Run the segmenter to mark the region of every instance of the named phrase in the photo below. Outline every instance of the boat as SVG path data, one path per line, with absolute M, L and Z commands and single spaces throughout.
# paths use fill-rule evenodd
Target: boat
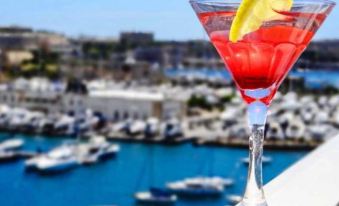
M 233 185 L 234 183 L 233 179 L 225 178 L 217 176 L 208 177 L 204 176 L 200 176 L 198 177 L 189 178 L 185 179 L 185 182 L 189 184 L 200 183 L 217 184 L 225 186 L 223 187 L 228 187 Z
M 284 139 L 285 136 L 281 126 L 279 123 L 275 122 L 271 122 L 269 125 L 269 127 L 267 129 L 267 133 L 266 135 L 267 139 L 276 139 L 280 140 Z
M 146 138 L 152 138 L 156 137 L 156 136 L 159 132 L 159 120 L 156 118 L 151 118 L 147 120 L 146 125 L 144 132 L 145 139 Z
M 6 140 L 1 143 L 0 144 L 0 151 L 5 151 L 18 149 L 23 146 L 24 142 L 22 139 L 8 139 L 10 140 Z
M 133 195 L 137 203 L 141 204 L 150 205 L 172 205 L 176 203 L 178 199 L 176 195 L 170 192 L 169 190 L 156 187 L 152 186 L 152 179 L 150 178 L 149 181 L 150 189 L 146 191 L 137 192 Z M 138 182 L 137 187 L 139 187 L 142 179 L 145 175 L 145 173 L 147 168 L 146 164 L 148 164 L 148 158 L 145 158 L 144 162 L 144 166 L 142 170 L 141 169 L 140 179 Z M 152 177 L 153 177 L 153 169 L 152 171 L 154 161 L 153 160 L 153 149 L 151 149 L 150 152 L 151 162 L 150 160 L 149 177 Z
M 220 114 L 220 118 L 221 120 L 223 125 L 222 126 L 223 130 L 225 130 L 229 127 L 237 123 L 238 121 L 237 117 L 236 119 L 235 117 L 239 115 L 241 112 L 241 110 L 235 106 L 230 105 L 226 110 L 222 112 L 221 116 Z
M 55 124 L 54 127 L 54 131 L 56 135 L 73 135 L 75 132 L 75 127 L 74 129 L 75 122 L 75 118 L 67 115 L 63 115 Z
M 27 120 L 23 122 L 22 126 L 19 128 L 22 132 L 32 134 L 32 133 L 36 133 L 40 131 L 40 126 L 39 128 L 40 123 L 43 119 L 44 117 L 43 113 L 37 112 L 29 112 L 27 116 Z
M 138 203 L 150 205 L 173 205 L 175 204 L 177 200 L 177 196 L 165 190 L 160 189 L 156 188 L 151 188 L 150 191 L 143 192 L 139 192 L 135 194 L 135 199 L 136 199 Z
M 112 130 L 112 132 L 126 132 L 132 123 L 132 120 L 131 119 L 127 119 L 129 120 L 119 122 L 113 125 Z
M 176 119 L 172 119 L 166 122 L 165 121 L 163 132 L 163 136 L 165 140 L 170 141 L 183 136 L 182 126 L 181 126 L 180 122 Z
M 229 137 L 232 138 L 247 139 L 249 135 L 249 132 L 247 127 L 242 124 L 234 124 L 236 125 L 232 125 L 229 129 Z
M 54 125 L 57 120 L 58 122 L 58 118 L 57 115 L 50 115 L 46 117 L 39 121 L 37 132 L 40 133 L 47 135 L 53 135 L 54 133 Z
M 273 160 L 271 157 L 263 156 L 262 159 L 262 163 L 265 164 L 271 163 Z M 249 157 L 244 157 L 246 158 L 242 158 L 241 160 L 244 164 L 248 164 L 249 162 Z
M 338 129 L 334 128 L 332 125 L 326 124 L 315 124 L 311 127 L 307 128 L 306 137 L 306 139 L 318 141 L 321 141 L 319 142 L 326 140 L 326 139 L 335 135 L 338 133 Z
M 306 128 L 305 124 L 298 118 L 297 118 L 292 122 L 290 122 L 286 129 L 286 137 L 290 139 L 301 139 L 303 138 L 305 134 Z
M 36 167 L 37 170 L 41 172 L 48 173 L 53 173 L 65 171 L 74 167 L 77 165 L 77 162 L 75 158 L 70 156 L 69 157 L 55 158 L 46 158 L 40 159 Z
M 143 133 L 146 127 L 146 122 L 141 120 L 135 120 L 137 121 L 133 121 L 129 126 L 130 127 L 127 127 L 126 133 L 129 135 L 137 135 Z
M 203 174 L 207 173 L 207 175 L 202 175 L 194 177 L 186 178 L 182 180 L 168 183 L 166 184 L 166 188 L 170 191 L 177 195 L 192 198 L 210 198 L 208 197 L 216 198 L 220 197 L 223 193 L 225 188 L 230 186 L 234 183 L 232 179 L 225 178 L 218 176 L 214 175 L 213 169 L 213 165 L 215 161 L 215 156 L 213 150 L 206 150 L 205 160 L 201 169 L 198 173 Z
M 223 194 L 224 189 L 224 185 L 217 182 L 206 181 L 205 179 L 197 179 L 193 181 L 189 180 L 179 181 L 166 184 L 166 187 L 169 191 L 181 196 L 191 197 L 198 198 L 213 197 L 217 197 Z
M 78 132 L 83 133 L 90 131 L 96 127 L 99 123 L 100 121 L 99 117 L 95 116 L 91 110 L 86 110 L 85 114 L 81 115 L 81 116 L 76 118 L 75 124 L 77 128 Z
M 64 171 L 72 168 L 76 166 L 78 163 L 75 153 L 74 146 L 73 144 L 65 144 L 52 150 L 46 154 L 41 154 L 26 161 L 25 162 L 25 166 L 27 170 L 35 170 L 41 172 L 49 172 L 51 173 Z
M 3 106 L 2 104 L 0 115 L 0 128 L 2 129 L 6 129 L 11 116 L 11 113 L 12 109 L 6 106 Z
M 80 144 L 77 148 L 77 154 L 79 161 L 80 164 L 92 164 L 100 160 L 103 160 L 111 157 L 116 155 L 120 150 L 120 146 L 115 144 L 111 144 L 106 141 L 104 137 L 100 137 L 98 136 L 94 138 L 93 138 L 87 143 Z
M 242 197 L 238 195 L 227 195 L 227 197 L 226 197 L 228 201 L 232 204 L 238 204 L 240 201 L 241 203 Z

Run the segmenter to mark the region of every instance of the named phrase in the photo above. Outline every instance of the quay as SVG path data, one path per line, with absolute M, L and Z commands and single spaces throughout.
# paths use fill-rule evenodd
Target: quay
M 321 142 L 311 141 L 302 142 L 293 140 L 268 140 L 263 143 L 265 144 L 264 145 L 265 149 L 284 150 L 311 150 L 321 145 Z M 193 141 L 193 145 L 200 146 L 208 146 L 227 147 L 244 148 L 248 148 L 249 145 L 248 140 L 242 139 L 231 139 L 227 138 L 214 140 L 206 140 L 198 138 Z
M 185 143 L 192 143 L 196 140 L 195 139 L 194 137 L 189 137 L 183 136 L 175 138 L 168 138 L 162 137 L 159 135 L 156 136 L 151 138 L 147 138 L 142 135 L 129 136 L 125 134 L 121 133 L 111 133 L 107 135 L 106 134 L 107 139 L 111 141 L 132 142 L 130 143 L 137 142 L 135 143 L 153 144 L 172 145 L 177 145 Z

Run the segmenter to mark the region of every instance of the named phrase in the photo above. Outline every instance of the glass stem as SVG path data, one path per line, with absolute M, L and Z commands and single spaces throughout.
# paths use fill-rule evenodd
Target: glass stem
M 249 164 L 247 184 L 243 200 L 242 201 L 242 205 L 247 206 L 267 206 L 264 194 L 262 178 L 262 160 L 264 137 L 265 125 L 266 121 L 267 111 L 268 107 L 264 104 L 260 102 L 255 102 L 250 104 L 248 108 L 249 126 L 250 126 L 251 134 L 249 140 L 249 148 L 250 152 L 249 157 Z

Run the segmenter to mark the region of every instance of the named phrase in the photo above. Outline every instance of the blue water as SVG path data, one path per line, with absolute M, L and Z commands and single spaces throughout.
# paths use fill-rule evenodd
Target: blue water
M 44 176 L 24 172 L 23 161 L 0 165 L 0 205 L 13 206 L 21 205 L 30 206 L 60 206 L 69 205 L 76 206 L 99 205 L 108 205 L 131 206 L 135 205 L 133 197 L 134 192 L 146 189 L 151 185 L 162 187 L 166 181 L 172 181 L 200 174 L 213 174 L 233 178 L 236 184 L 230 188 L 226 189 L 225 194 L 241 194 L 246 180 L 247 167 L 238 160 L 247 155 L 247 150 L 242 149 L 195 147 L 190 144 L 178 146 L 167 146 L 120 143 L 121 151 L 116 158 L 95 165 L 84 167 L 80 167 L 66 173 L 50 176 Z M 293 163 L 303 157 L 308 152 L 304 151 L 293 152 L 289 151 L 265 151 L 266 155 L 271 156 L 274 160 L 271 164 L 264 167 L 264 181 L 267 182 L 276 176 Z M 39 147 L 46 149 L 56 146 L 67 138 L 54 138 L 30 137 L 16 135 L 26 140 L 25 149 L 35 149 Z M 198 201 L 186 200 L 180 200 L 176 205 L 181 206 L 224 206 L 228 201 L 222 197 L 218 199 L 210 199 Z
M 308 70 L 302 71 L 294 70 L 288 75 L 296 77 L 301 77 L 305 79 L 305 87 L 312 89 L 319 89 L 324 88 L 328 86 L 332 86 L 338 88 L 339 88 L 339 70 Z M 166 77 L 173 77 L 184 76 L 188 74 L 195 76 L 212 77 L 221 77 L 228 81 L 232 80 L 229 72 L 225 69 L 209 69 L 205 68 L 203 69 L 169 69 L 165 71 Z
M 292 71 L 289 75 L 296 77 L 302 77 L 305 79 L 305 83 L 306 87 L 313 89 L 326 88 L 324 87 L 332 86 L 338 88 L 339 88 L 339 71 L 337 70 L 310 70 L 306 71 Z

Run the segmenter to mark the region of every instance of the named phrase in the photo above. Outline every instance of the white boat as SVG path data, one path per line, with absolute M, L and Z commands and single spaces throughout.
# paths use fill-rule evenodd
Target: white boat
M 85 113 L 76 118 L 76 123 L 79 131 L 81 132 L 85 132 L 90 130 L 96 127 L 98 124 L 100 120 L 99 117 L 95 116 L 93 113 L 93 111 L 88 109 Z
M 293 120 L 295 121 L 290 122 L 286 129 L 286 137 L 290 139 L 302 139 L 305 135 L 306 127 L 304 123 L 298 118 L 297 118 Z
M 75 118 L 67 115 L 63 115 L 55 124 L 54 127 L 54 131 L 59 135 L 70 135 L 74 134 L 75 130 L 74 131 Z
M 133 121 L 129 126 L 126 132 L 127 132 L 128 135 L 135 135 L 143 133 L 146 127 L 146 122 L 141 120 L 135 120 L 137 121 Z
M 10 117 L 8 123 L 8 129 L 11 130 L 15 130 L 19 128 L 24 125 L 24 124 L 29 122 L 29 111 L 25 109 L 19 108 L 14 108 L 11 112 Z
M 238 118 L 237 118 L 241 112 L 241 111 L 238 107 L 230 105 L 225 111 L 224 110 L 220 116 L 220 118 L 223 123 L 223 129 L 225 129 L 232 125 L 236 124 L 238 122 Z
M 22 139 L 8 139 L 10 140 L 6 140 L 1 143 L 0 144 L 0 151 L 4 151 L 13 150 L 17 149 L 23 146 L 24 142 Z
M 229 130 L 229 137 L 233 138 L 246 139 L 249 137 L 249 132 L 247 127 L 242 124 L 236 124 L 232 126 L 231 126 Z
M 167 140 L 172 140 L 176 138 L 184 136 L 183 135 L 182 126 L 180 122 L 176 119 L 172 119 L 164 123 L 163 127 L 162 136 Z
M 26 169 L 32 170 L 36 170 L 42 172 L 59 172 L 67 170 L 77 165 L 78 163 L 77 159 L 75 154 L 74 145 L 66 144 L 52 150 L 46 154 L 42 154 L 32 158 L 26 161 L 25 164 Z
M 227 195 L 227 197 L 226 197 L 229 202 L 233 204 L 238 204 L 240 201 L 241 203 L 242 197 L 238 195 Z
M 273 160 L 271 157 L 263 156 L 262 159 L 262 163 L 265 164 L 271 163 Z M 249 157 L 244 157 L 246 158 L 242 158 L 241 160 L 244 164 L 248 164 L 249 162 Z
M 70 157 L 56 158 L 46 158 L 40 159 L 36 167 L 37 170 L 43 172 L 61 172 L 69 169 L 77 165 L 77 161 L 75 157 L 69 156 Z
M 201 183 L 203 184 L 220 185 L 224 185 L 222 186 L 226 187 L 230 186 L 234 184 L 234 181 L 232 179 L 220 177 L 218 176 L 209 177 L 203 176 L 198 177 L 188 178 L 184 180 L 187 184 L 197 184 Z
M 54 130 L 55 122 L 57 122 L 59 120 L 59 116 L 56 114 L 52 115 L 49 115 L 44 118 L 43 118 L 39 121 L 38 126 L 37 132 L 40 132 L 44 134 L 54 134 Z
M 125 121 L 119 122 L 113 125 L 112 130 L 114 132 L 123 132 L 127 131 L 127 130 L 132 123 L 132 120 L 130 119 Z
M 309 139 L 319 141 L 323 141 L 330 137 L 334 136 L 337 132 L 338 134 L 338 130 L 333 127 L 332 125 L 326 124 L 316 124 L 307 128 L 307 133 L 306 138 Z
M 149 190 L 151 191 L 139 192 L 135 194 L 135 199 L 136 199 L 138 203 L 140 203 L 148 205 L 172 205 L 176 203 L 177 199 L 178 199 L 176 195 L 169 193 L 169 192 L 158 189 L 153 189 L 155 188 L 151 189 Z
M 25 120 L 20 128 L 23 132 L 30 133 L 39 132 L 40 130 L 40 122 L 43 121 L 44 117 L 44 114 L 39 112 L 29 112 L 26 117 L 26 120 Z
M 217 180 L 218 181 L 211 181 L 211 179 L 205 178 L 196 178 L 194 179 L 186 179 L 186 180 L 169 183 L 166 184 L 166 188 L 170 191 L 176 194 L 183 196 L 187 196 L 196 198 L 213 197 L 217 197 L 221 195 L 223 193 L 224 189 L 224 184 L 221 182 Z
M 77 151 L 78 160 L 80 164 L 91 164 L 97 162 L 97 161 L 105 159 L 115 155 L 120 151 L 120 146 L 115 144 L 111 144 L 106 141 L 103 137 L 95 137 L 97 138 L 93 138 L 87 143 L 80 144 L 76 149 Z
M 159 120 L 156 118 L 151 118 L 147 120 L 144 132 L 144 134 L 146 138 L 155 137 L 159 132 Z
M 279 123 L 275 122 L 271 122 L 269 125 L 268 130 L 267 128 L 267 133 L 266 135 L 267 139 L 277 139 L 281 140 L 284 139 L 285 136 L 281 126 Z
M 0 118 L 0 126 L 2 127 L 6 127 L 9 120 L 11 116 L 11 113 L 12 109 L 5 105 L 1 105 Z

